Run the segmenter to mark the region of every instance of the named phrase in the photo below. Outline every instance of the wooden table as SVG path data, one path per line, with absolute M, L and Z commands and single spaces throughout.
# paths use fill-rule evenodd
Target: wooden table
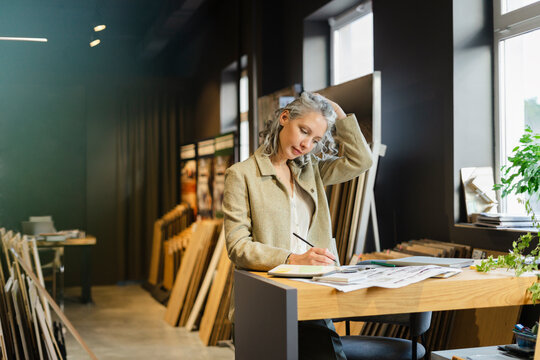
M 81 247 L 82 251 L 81 266 L 81 301 L 84 303 L 92 303 L 91 288 L 91 246 L 95 245 L 97 241 L 94 236 L 88 236 L 84 238 L 72 238 L 61 241 L 46 241 L 44 240 L 36 241 L 37 247 L 42 249 L 47 248 L 54 249 L 58 251 L 67 247 Z
M 344 293 L 327 286 L 305 283 L 283 278 L 271 278 L 265 273 L 235 270 L 235 339 L 236 359 L 298 359 L 297 321 L 304 320 L 404 313 L 494 307 L 531 304 L 531 300 L 527 293 L 527 289 L 536 279 L 532 276 L 515 277 L 499 273 L 480 273 L 466 268 L 462 273 L 447 279 L 430 279 L 396 289 L 370 288 Z M 535 358 L 540 360 L 540 350 Z

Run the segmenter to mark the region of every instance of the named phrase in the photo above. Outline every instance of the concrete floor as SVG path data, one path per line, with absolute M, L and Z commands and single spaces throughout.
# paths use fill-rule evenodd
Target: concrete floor
M 92 293 L 94 304 L 86 305 L 68 300 L 81 293 L 79 289 L 67 289 L 64 312 L 98 359 L 143 359 L 230 360 L 234 359 L 234 352 L 229 348 L 204 346 L 200 340 L 197 332 L 189 332 L 182 328 L 172 327 L 163 321 L 165 307 L 157 302 L 139 285 L 128 285 L 126 286 L 97 286 L 92 288 Z M 74 338 L 66 334 L 66 343 L 68 359 L 89 359 L 88 355 Z

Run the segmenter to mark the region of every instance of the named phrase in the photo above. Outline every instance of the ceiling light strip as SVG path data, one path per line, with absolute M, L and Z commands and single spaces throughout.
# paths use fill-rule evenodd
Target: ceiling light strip
M 18 37 L 1 37 L 0 35 L 0 42 L 1 40 L 8 41 L 20 41 L 39 42 L 46 42 L 49 40 L 46 38 L 36 38 Z

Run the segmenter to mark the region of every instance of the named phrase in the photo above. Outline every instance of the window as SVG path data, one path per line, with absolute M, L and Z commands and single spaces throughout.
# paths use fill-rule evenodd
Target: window
M 330 18 L 329 22 L 331 29 L 331 84 L 336 85 L 362 76 L 373 72 L 373 19 L 371 2 L 367 1 L 338 16 Z
M 501 0 L 501 13 L 504 14 L 508 13 L 534 3 L 538 1 L 539 0 Z
M 242 69 L 240 75 L 240 79 L 238 79 L 238 67 L 237 62 L 233 62 L 222 71 L 221 76 L 220 103 L 221 102 L 220 110 L 221 132 L 223 134 L 233 131 L 239 131 L 239 160 L 242 161 L 249 157 L 249 119 L 248 115 L 249 109 L 249 80 L 247 68 L 247 55 L 243 55 L 240 60 Z M 238 106 L 240 107 L 240 128 L 237 130 Z
M 497 156 L 497 180 L 500 180 L 500 166 L 507 164 L 507 159 L 512 153 L 513 148 L 518 144 L 526 126 L 530 126 L 534 132 L 540 132 L 540 65 L 540 10 L 540 1 L 524 0 L 494 0 L 495 82 L 495 91 L 496 97 L 495 108 L 496 112 Z M 502 211 L 513 213 L 524 213 L 524 206 L 519 203 L 517 198 L 511 196 L 505 199 L 501 199 Z M 537 215 L 540 211 L 540 203 L 536 202 L 533 206 Z
M 240 145 L 240 161 L 246 160 L 249 156 L 249 123 L 248 119 L 249 103 L 249 82 L 247 70 L 243 70 L 241 75 L 240 82 L 240 133 L 239 137 Z

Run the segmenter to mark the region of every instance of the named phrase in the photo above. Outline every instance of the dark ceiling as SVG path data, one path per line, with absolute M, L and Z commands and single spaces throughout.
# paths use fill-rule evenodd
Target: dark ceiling
M 48 43 L 28 43 L 5 41 L 0 41 L 0 64 L 7 70 L 23 71 L 32 63 L 38 62 L 42 70 L 51 71 L 92 67 L 92 62 L 99 58 L 103 68 L 103 63 L 112 63 L 115 59 L 128 58 L 139 63 L 147 63 L 159 56 L 174 38 L 180 36 L 185 26 L 205 0 L 112 0 L 108 1 L 60 0 L 0 0 L 0 36 L 21 37 L 48 37 Z M 103 42 L 98 47 L 91 49 L 88 44 L 93 33 L 93 24 L 99 16 L 106 24 L 108 28 L 99 34 Z
M 97 11 L 108 26 L 103 35 L 114 40 L 140 39 L 146 32 L 159 13 L 164 1 L 148 0 L 121 0 L 92 2 L 79 0 L 55 0 L 37 1 L 23 0 L 21 1 L 4 1 L 0 3 L 0 34 L 4 36 L 24 36 L 47 37 L 51 42 L 62 41 L 73 41 L 86 40 L 91 35 L 91 26 Z

